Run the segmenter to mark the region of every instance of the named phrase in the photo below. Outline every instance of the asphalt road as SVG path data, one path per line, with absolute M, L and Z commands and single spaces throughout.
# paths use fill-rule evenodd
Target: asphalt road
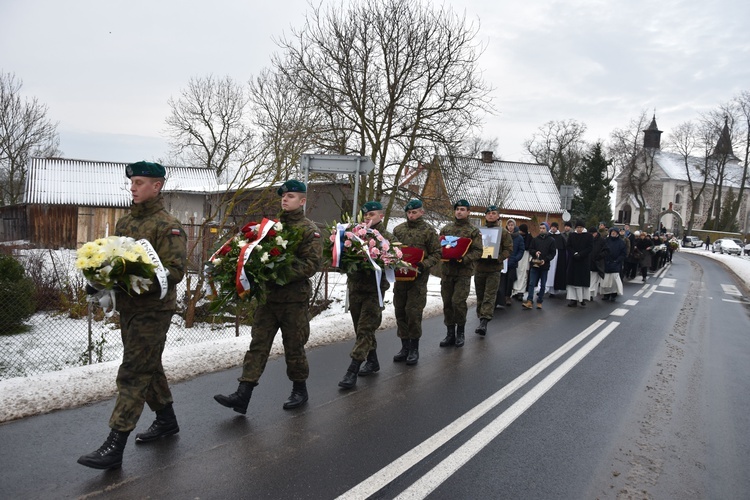
M 465 348 L 438 348 L 445 331 L 440 317 L 425 320 L 420 363 L 413 367 L 390 362 L 400 345 L 392 329 L 378 333 L 381 372 L 360 380 L 355 391 L 340 391 L 336 386 L 346 370 L 351 341 L 310 350 L 310 402 L 304 409 L 288 412 L 280 407 L 291 389 L 282 358 L 270 361 L 245 418 L 213 402 L 213 394 L 234 392 L 240 368 L 203 376 L 172 386 L 181 433 L 148 446 L 128 442 L 122 469 L 102 473 L 76 464 L 77 457 L 98 447 L 106 436 L 112 400 L 0 425 L 0 498 L 313 498 L 674 498 L 750 498 L 750 441 L 747 437 L 750 426 L 750 304 L 747 292 L 721 264 L 699 256 L 677 253 L 674 262 L 643 284 L 639 279 L 625 285 L 625 295 L 614 304 L 595 300 L 585 308 L 568 308 L 561 298 L 545 300 L 544 310 L 522 310 L 516 301 L 510 309 L 497 312 L 484 339 L 472 333 L 477 321 L 471 317 Z M 146 409 L 136 432 L 147 429 L 153 415 Z

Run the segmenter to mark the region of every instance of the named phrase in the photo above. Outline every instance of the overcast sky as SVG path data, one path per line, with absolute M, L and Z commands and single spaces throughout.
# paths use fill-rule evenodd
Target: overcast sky
M 750 90 L 750 3 L 745 0 L 627 0 L 537 0 L 526 2 L 495 0 L 453 0 L 445 3 L 480 25 L 479 40 L 487 46 L 480 62 L 486 78 L 495 87 L 494 102 L 499 114 L 487 118 L 482 137 L 499 138 L 499 154 L 506 160 L 527 160 L 522 143 L 547 121 L 575 119 L 588 125 L 587 140 L 606 139 L 614 128 L 623 127 L 642 111 L 655 112 L 660 129 L 667 133 L 676 125 L 731 99 L 742 90 Z M 178 95 L 191 77 L 217 75 L 245 82 L 269 64 L 269 55 L 277 49 L 272 39 L 301 24 L 308 6 L 306 0 L 261 1 L 133 0 L 128 1 L 76 0 L 0 0 L 0 71 L 13 73 L 24 82 L 23 95 L 36 97 L 49 107 L 49 117 L 58 123 L 64 157 L 115 162 L 165 158 L 168 149 L 164 134 L 168 98 Z

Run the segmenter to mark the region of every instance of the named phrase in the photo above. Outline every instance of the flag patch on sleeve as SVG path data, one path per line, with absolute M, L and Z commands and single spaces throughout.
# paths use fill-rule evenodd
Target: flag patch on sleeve
M 320 238 L 320 234 L 319 232 L 315 232 L 314 235 L 315 238 Z
M 181 234 L 181 230 L 178 228 L 172 228 L 171 231 L 171 235 L 178 236 Z

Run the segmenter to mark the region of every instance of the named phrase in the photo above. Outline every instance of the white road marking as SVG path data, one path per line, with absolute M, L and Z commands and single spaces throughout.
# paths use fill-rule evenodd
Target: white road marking
M 624 305 L 630 306 L 634 306 L 638 304 L 639 301 L 637 300 L 628 300 L 624 302 Z
M 648 298 L 656 291 L 657 287 L 657 285 L 651 285 L 649 290 L 643 295 L 644 298 Z
M 730 299 L 722 299 L 722 301 L 732 303 L 736 303 L 743 304 L 747 303 L 745 301 Z
M 611 312 L 610 315 L 615 316 L 623 316 L 629 312 L 629 309 L 622 308 L 618 308 Z
M 736 296 L 742 297 L 742 294 L 735 285 L 727 284 L 721 284 L 721 286 L 725 294 Z
M 659 286 L 661 286 L 673 288 L 675 287 L 676 279 L 672 278 L 662 278 L 659 284 Z
M 369 497 L 393 481 L 406 471 L 432 453 L 519 389 L 551 365 L 604 324 L 606 320 L 598 320 L 586 329 L 491 396 L 449 424 L 432 436 L 413 448 L 354 487 L 338 497 L 338 499 L 359 499 Z
M 674 295 L 675 293 L 676 292 L 664 291 L 656 289 L 652 291 L 654 292 L 652 293 L 656 293 L 667 294 Z
M 424 499 L 500 434 L 512 423 L 527 410 L 565 375 L 582 360 L 620 324 L 614 321 L 604 329 L 528 392 L 510 407 L 463 445 L 444 459 L 436 466 L 399 495 L 396 499 Z

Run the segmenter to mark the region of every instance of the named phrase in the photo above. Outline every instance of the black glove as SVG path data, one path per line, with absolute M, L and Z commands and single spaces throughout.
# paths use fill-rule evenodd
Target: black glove
M 422 274 L 424 272 L 425 268 L 423 262 L 419 262 L 415 265 L 418 274 Z
M 87 295 L 94 295 L 98 293 L 100 291 L 90 284 L 87 283 L 85 286 L 85 290 Z

